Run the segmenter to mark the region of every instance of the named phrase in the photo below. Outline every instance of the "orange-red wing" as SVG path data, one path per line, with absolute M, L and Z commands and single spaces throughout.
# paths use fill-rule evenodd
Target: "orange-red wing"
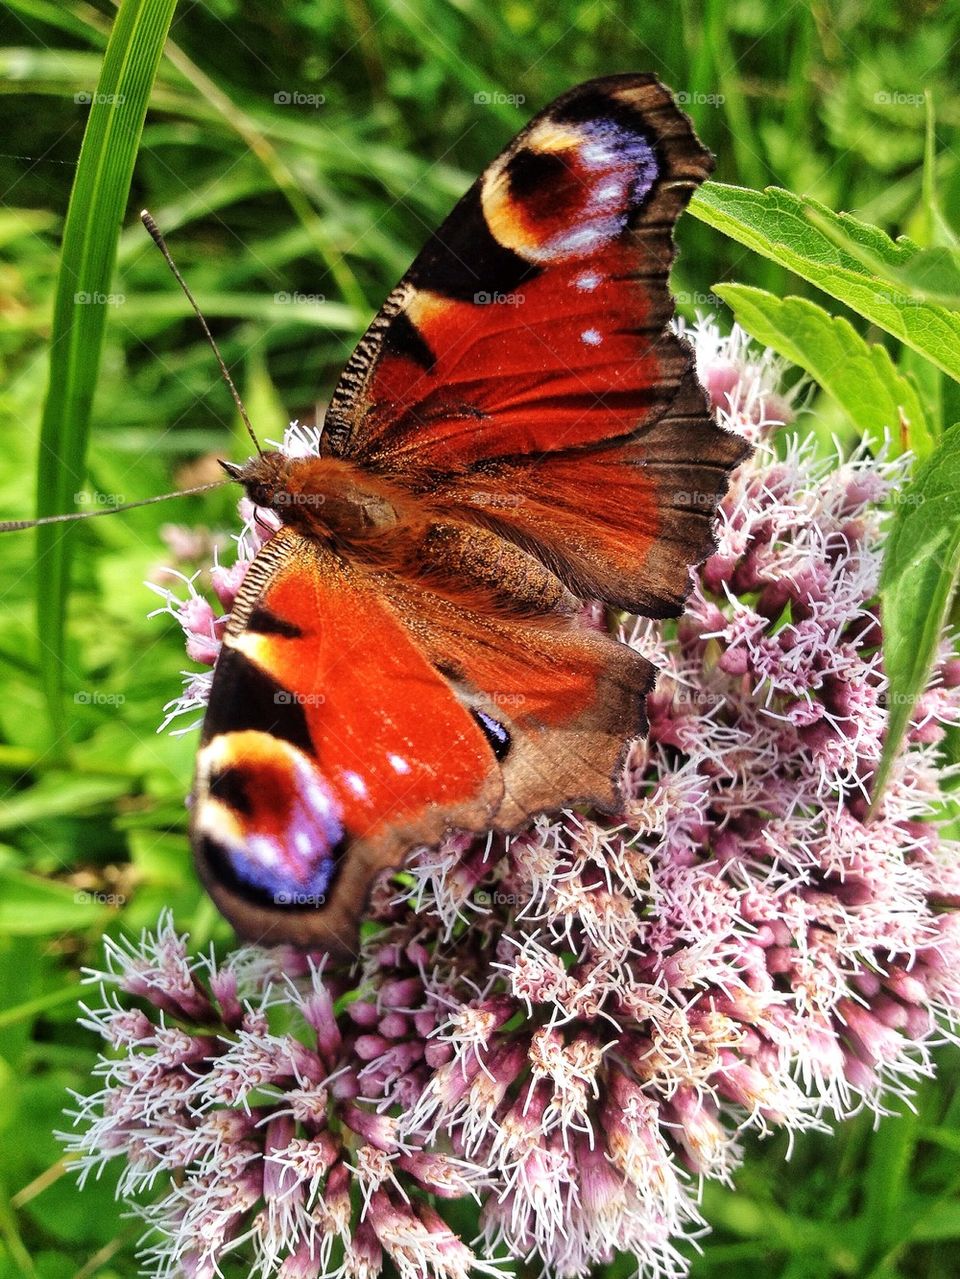
M 411 847 L 435 844 L 447 830 L 514 830 L 533 814 L 580 801 L 613 809 L 623 755 L 630 740 L 645 729 L 644 698 L 655 672 L 643 658 L 604 634 L 582 629 L 559 598 L 551 616 L 528 618 L 489 608 L 490 598 L 433 590 L 421 579 L 345 563 L 320 543 L 284 528 L 264 547 L 248 572 L 218 660 L 198 758 L 191 833 L 199 870 L 216 903 L 242 934 L 260 940 L 350 948 L 373 875 L 387 866 L 398 866 Z
M 500 761 L 504 792 L 490 825 L 499 830 L 514 830 L 533 814 L 583 802 L 611 811 L 617 807 L 622 762 L 631 741 L 646 731 L 645 698 L 657 672 L 646 659 L 608 635 L 584 628 L 576 616 L 520 617 L 467 607 L 456 594 L 440 595 L 414 580 L 382 574 L 376 578 L 378 589 L 400 615 L 415 617 L 420 644 L 482 721 Z
M 627 75 L 589 82 L 566 94 L 535 118 L 462 198 L 387 301 L 346 368 L 328 409 L 324 449 L 405 477 L 416 487 L 440 472 L 462 472 L 491 459 L 592 445 L 629 434 L 663 415 L 683 381 L 693 378 L 687 346 L 663 330 L 673 311 L 666 280 L 673 254 L 672 224 L 713 163 L 668 93 L 653 76 Z
M 262 939 L 288 939 L 307 945 L 320 939 L 351 943 L 372 876 L 385 866 L 398 865 L 411 845 L 436 843 L 448 828 L 485 829 L 502 803 L 503 781 L 484 723 L 461 702 L 393 608 L 379 596 L 368 580 L 317 543 L 284 528 L 265 546 L 251 567 L 230 623 L 216 669 L 198 757 L 191 830 L 200 871 L 218 905 L 244 934 Z
M 691 384 L 677 395 L 665 415 L 628 439 L 590 449 L 578 449 L 499 461 L 465 476 L 448 477 L 438 482 L 433 501 L 458 511 L 459 518 L 475 520 L 549 564 L 568 589 L 582 598 L 594 599 L 647 616 L 669 616 L 679 612 L 690 586 L 689 567 L 702 561 L 714 548 L 713 525 L 717 505 L 727 488 L 730 470 L 750 450 L 742 438 L 718 429 L 701 415 L 701 390 Z
M 651 615 L 676 614 L 689 588 L 689 569 L 713 550 L 712 521 L 730 471 L 748 449 L 721 429 L 708 412 L 689 347 L 666 328 L 673 311 L 667 278 L 673 256 L 672 225 L 712 162 L 666 90 L 652 76 L 617 76 L 579 86 L 536 117 L 468 192 L 415 262 L 369 330 L 343 375 L 328 411 L 323 448 L 404 484 L 441 512 L 482 525 L 541 557 L 573 593 Z

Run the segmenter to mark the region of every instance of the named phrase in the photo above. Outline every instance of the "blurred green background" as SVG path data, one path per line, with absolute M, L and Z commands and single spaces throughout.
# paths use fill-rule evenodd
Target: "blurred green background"
M 927 91 L 936 101 L 939 193 L 951 222 L 960 222 L 960 99 L 955 92 L 960 5 L 935 3 L 682 0 L 673 4 L 509 0 L 497 9 L 477 0 L 346 0 L 342 3 L 209 0 L 177 8 L 142 139 L 111 292 L 86 479 L 77 483 L 77 504 L 132 501 L 192 482 L 212 454 L 242 459 L 248 452 L 230 400 L 185 303 L 136 217 L 144 204 L 153 211 L 211 323 L 261 436 L 277 438 L 288 418 L 311 416 L 380 301 L 456 197 L 532 112 L 581 79 L 618 71 L 655 70 L 679 95 L 717 157 L 720 181 L 784 186 L 897 232 L 917 230 Z M 146 615 L 158 602 L 142 583 L 172 558 L 159 529 L 171 521 L 232 530 L 234 495 L 223 491 L 89 523 L 77 532 L 67 654 L 68 747 L 50 731 L 36 671 L 45 638 L 32 623 L 38 564 L 31 534 L 4 536 L 0 630 L 0 1276 L 134 1276 L 136 1227 L 113 1206 L 110 1176 L 79 1195 L 53 1139 L 67 1087 L 85 1089 L 97 1045 L 75 1026 L 79 968 L 96 960 L 101 932 L 150 926 L 165 903 L 199 943 L 228 936 L 194 883 L 184 830 L 194 740 L 154 732 L 187 664 L 175 622 Z M 917 1108 L 874 1129 L 868 1115 L 848 1123 L 836 1138 L 802 1137 L 787 1164 L 785 1139 L 750 1143 L 737 1191 L 708 1187 L 705 1211 L 714 1228 L 693 1264 L 693 1277 L 947 1279 L 960 1271 L 960 1109 L 954 1085 L 960 1054 L 942 1050 L 939 1080 L 919 1090 Z M 85 123 L 115 9 L 99 0 L 20 0 L 0 5 L 0 79 L 4 125 L 0 149 L 0 519 L 30 515 L 50 347 L 52 298 L 63 224 Z M 674 282 L 687 312 L 711 307 L 711 286 L 733 280 L 804 294 L 806 286 L 686 217 Z

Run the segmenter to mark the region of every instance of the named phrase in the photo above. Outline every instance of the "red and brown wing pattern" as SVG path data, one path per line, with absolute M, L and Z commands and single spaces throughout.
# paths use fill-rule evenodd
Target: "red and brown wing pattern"
M 581 801 L 613 808 L 626 744 L 645 729 L 644 700 L 656 672 L 633 650 L 583 626 L 581 600 L 595 599 L 650 615 L 677 613 L 689 587 L 689 568 L 710 553 L 715 507 L 745 446 L 711 421 L 687 345 L 668 330 L 673 225 L 711 161 L 667 91 L 652 76 L 619 76 L 580 85 L 537 116 L 466 194 L 389 298 L 343 373 L 328 410 L 320 458 L 290 459 L 269 453 L 234 471 L 256 503 L 275 508 L 286 525 L 259 553 L 241 590 L 217 667 L 198 762 L 192 821 L 197 862 L 214 898 L 243 933 L 262 939 L 348 947 L 373 874 L 452 829 L 513 831 L 531 815 Z
M 504 784 L 480 722 L 461 705 L 407 628 L 363 576 L 321 544 L 285 527 L 264 547 L 249 570 L 231 618 L 216 668 L 198 756 L 192 809 L 192 836 L 202 877 L 220 907 L 244 934 L 263 940 L 282 938 L 309 944 L 309 924 L 322 912 L 324 934 L 347 944 L 356 934 L 356 913 L 376 868 L 399 863 L 410 844 L 436 842 L 451 825 L 480 830 L 501 804 Z M 284 927 L 273 933 L 271 923 L 282 916 Z
M 352 566 L 319 542 L 284 527 L 252 564 L 231 618 L 216 670 L 198 758 L 192 808 L 192 839 L 201 876 L 220 909 L 247 937 L 348 950 L 355 941 L 358 915 L 376 872 L 399 864 L 409 847 L 437 843 L 447 830 L 513 830 L 531 814 L 583 799 L 612 808 L 616 801 L 615 778 L 628 741 L 644 729 L 643 696 L 652 683 L 654 670 L 643 658 L 606 636 L 566 626 L 562 606 L 544 620 L 470 607 L 392 573 Z
M 574 592 L 654 615 L 677 613 L 688 588 L 688 567 L 710 553 L 714 513 L 730 470 L 746 453 L 743 441 L 724 432 L 709 418 L 688 346 L 666 328 L 674 310 L 667 285 L 676 219 L 713 163 L 665 88 L 651 75 L 627 75 L 587 82 L 557 100 L 530 123 L 464 196 L 388 299 L 343 374 L 327 414 L 324 450 L 393 476 L 544 556 Z

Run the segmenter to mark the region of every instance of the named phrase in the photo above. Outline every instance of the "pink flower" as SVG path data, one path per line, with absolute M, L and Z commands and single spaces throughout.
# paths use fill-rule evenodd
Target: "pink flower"
M 883 498 L 903 467 L 865 454 L 821 460 L 811 444 L 777 430 L 793 413 L 775 358 L 703 321 L 688 331 L 719 419 L 757 442 L 723 506 L 717 553 L 700 569 L 687 613 L 677 624 L 629 620 L 620 635 L 662 669 L 649 705 L 650 732 L 627 759 L 625 809 L 616 820 L 581 812 L 539 818 L 512 840 L 449 839 L 374 891 L 370 912 L 379 922 L 354 972 L 290 952 L 242 948 L 222 961 L 191 957 L 167 918 L 137 946 L 109 946 L 102 1004 L 85 1021 L 109 1042 L 96 1093 L 77 1100 L 75 1150 L 83 1173 L 122 1158 L 121 1194 L 154 1190 L 147 1264 L 156 1275 L 212 1275 L 228 1253 L 261 1277 L 375 1276 L 387 1258 L 401 1276 L 496 1273 L 499 1258 L 535 1257 L 549 1276 L 583 1276 L 621 1250 L 635 1255 L 645 1276 L 682 1276 L 677 1240 L 702 1228 L 697 1203 L 701 1178 L 729 1181 L 741 1158 L 741 1134 L 815 1128 L 867 1105 L 878 1112 L 932 1068 L 930 1048 L 952 1033 L 960 1008 L 960 867 L 938 817 L 947 770 L 937 748 L 943 728 L 960 718 L 960 662 L 946 642 L 875 816 L 867 820 L 871 778 L 883 748 L 886 690 L 874 604 L 883 545 Z M 224 620 L 187 578 L 188 600 L 164 596 L 195 652 L 211 661 Z M 443 1216 L 443 1203 L 467 1195 L 481 1200 L 481 1241 L 461 1240 Z M 271 531 L 251 524 L 241 539 L 237 564 L 215 581 L 221 609 L 229 607 L 255 542 Z M 179 712 L 202 704 L 204 681 L 194 674 Z M 145 1011 L 131 1011 L 107 986 L 141 998 Z M 291 448 L 316 444 L 296 431 Z

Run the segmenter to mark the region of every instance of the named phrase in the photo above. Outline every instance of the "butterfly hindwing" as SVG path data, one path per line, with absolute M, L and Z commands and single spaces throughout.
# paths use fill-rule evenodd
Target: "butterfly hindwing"
M 198 763 L 192 823 L 200 871 L 221 908 L 248 937 L 349 947 L 372 877 L 416 846 L 436 843 L 448 829 L 515 831 L 533 814 L 581 802 L 613 810 L 628 742 L 645 731 L 644 700 L 656 674 L 645 658 L 584 622 L 585 599 L 657 617 L 677 614 L 689 589 L 689 568 L 711 552 L 716 507 L 746 446 L 712 421 L 687 343 L 667 327 L 674 310 L 667 285 L 675 220 L 712 165 L 683 114 L 653 76 L 616 76 L 579 86 L 539 114 L 467 192 L 388 299 L 350 360 L 331 399 L 318 458 L 263 455 L 236 471 L 254 502 L 275 509 L 285 525 L 261 550 L 248 572 L 218 659 Z
M 423 579 L 352 567 L 318 543 L 285 527 L 262 549 L 249 571 L 228 626 L 216 671 L 197 764 L 191 829 L 201 873 L 219 907 L 247 937 L 349 947 L 371 879 L 381 868 L 398 865 L 409 846 L 435 843 L 450 828 L 513 830 L 532 813 L 583 799 L 612 809 L 616 799 L 615 776 L 627 742 L 644 729 L 643 697 L 654 677 L 649 663 L 608 636 L 569 626 L 560 595 L 555 616 L 537 619 L 446 595 L 430 589 Z
M 350 940 L 373 873 L 385 866 L 398 864 L 410 844 L 436 842 L 452 825 L 481 830 L 501 804 L 504 783 L 483 728 L 425 656 L 414 638 L 364 577 L 323 546 L 285 527 L 267 543 L 251 566 L 231 618 L 215 673 L 198 759 L 192 818 L 193 840 L 203 876 L 219 905 L 245 934 L 269 940 L 278 914 L 283 915 L 282 937 L 306 944 L 315 938 L 316 919 L 323 918 L 323 935 Z

